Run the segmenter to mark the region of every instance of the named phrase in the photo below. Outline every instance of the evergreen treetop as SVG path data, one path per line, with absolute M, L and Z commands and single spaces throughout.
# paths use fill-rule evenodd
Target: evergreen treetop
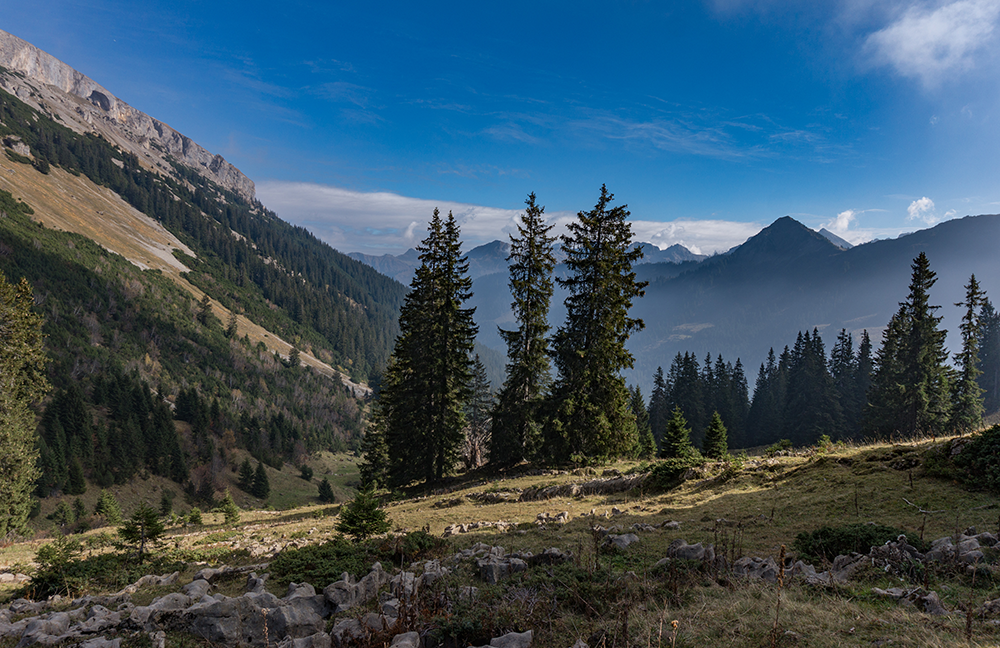
M 894 433 L 910 436 L 944 430 L 949 422 L 951 405 L 950 370 L 946 365 L 945 332 L 938 328 L 942 318 L 934 313 L 940 306 L 929 305 L 929 291 L 936 281 L 936 273 L 931 271 L 926 254 L 922 252 L 913 260 L 909 293 L 883 333 L 883 342 L 878 354 L 869 405 L 866 411 L 866 430 L 884 436 Z
M 710 423 L 705 435 L 704 455 L 709 458 L 718 459 L 724 458 L 728 453 L 727 431 L 723 423 L 722 418 L 717 411 L 714 412 Z
M 965 300 L 954 305 L 965 309 L 959 328 L 962 340 L 962 349 L 955 357 L 958 373 L 953 384 L 951 427 L 960 433 L 966 433 L 976 430 L 982 425 L 983 403 L 983 390 L 978 383 L 978 379 L 982 372 L 979 366 L 979 340 L 981 332 L 981 325 L 979 315 L 986 297 L 973 273 L 965 289 Z
M 680 407 L 675 407 L 667 423 L 660 449 L 660 458 L 685 458 L 690 456 L 694 451 L 690 438 L 691 431 Z
M 466 421 L 464 407 L 469 397 L 472 366 L 471 354 L 477 329 L 473 319 L 475 309 L 462 306 L 471 295 L 472 280 L 468 275 L 468 261 L 461 253 L 459 228 L 452 214 L 443 220 L 435 208 L 426 237 L 418 248 L 421 262 L 400 313 L 400 333 L 382 382 L 380 398 L 384 421 L 385 448 L 387 453 L 386 478 L 390 484 L 398 486 L 419 480 L 430 481 L 439 480 L 452 471 L 459 456 Z M 368 445 L 382 446 L 372 438 Z M 369 428 L 368 435 L 380 432 Z
M 632 231 L 627 219 L 630 214 L 624 205 L 611 207 L 614 196 L 602 185 L 598 201 L 591 211 L 577 213 L 577 220 L 568 225 L 569 233 L 560 237 L 569 275 L 556 281 L 569 292 L 565 302 L 567 312 L 565 321 L 552 340 L 552 354 L 559 376 L 552 393 L 552 415 L 546 431 L 549 457 L 561 461 L 575 456 L 601 459 L 628 455 L 636 444 L 635 422 L 629 406 L 629 396 L 620 370 L 633 367 L 633 357 L 625 346 L 629 336 L 644 326 L 642 320 L 628 316 L 633 300 L 644 295 L 645 282 L 637 280 L 633 266 L 643 255 L 641 247 L 632 245 Z
M 518 236 L 510 236 L 511 249 L 507 259 L 510 273 L 509 286 L 514 300 L 511 304 L 518 329 L 513 331 L 499 330 L 508 347 L 505 383 L 499 393 L 493 418 L 490 448 L 490 461 L 499 465 L 513 464 L 538 452 L 540 443 L 539 408 L 550 382 L 550 365 L 546 335 L 549 329 L 548 312 L 553 290 L 552 270 L 555 264 L 553 245 L 554 237 L 548 235 L 553 225 L 546 225 L 543 219 L 544 207 L 537 204 L 535 194 L 531 193 L 526 200 L 526 209 L 518 225 Z

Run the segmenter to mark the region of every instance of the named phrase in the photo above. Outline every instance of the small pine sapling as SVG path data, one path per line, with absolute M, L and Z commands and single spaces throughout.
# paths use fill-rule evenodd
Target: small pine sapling
M 390 531 L 391 525 L 384 510 L 379 509 L 379 502 L 373 490 L 365 489 L 359 491 L 354 499 L 344 507 L 340 514 L 340 520 L 337 524 L 336 530 L 341 533 L 352 536 L 356 541 L 361 541 L 369 537 Z
M 709 458 L 716 459 L 724 459 L 728 453 L 728 447 L 727 430 L 720 415 L 717 411 L 714 413 L 710 423 L 706 431 L 704 443 L 704 455 Z

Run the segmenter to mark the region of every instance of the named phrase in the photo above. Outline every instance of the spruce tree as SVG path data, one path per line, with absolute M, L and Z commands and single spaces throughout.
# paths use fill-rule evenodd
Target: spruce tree
M 675 407 L 667 423 L 659 452 L 661 458 L 685 458 L 691 456 L 694 451 L 690 438 L 691 431 L 680 407 Z
M 978 345 L 979 351 L 979 362 L 977 366 L 981 372 L 979 379 L 979 383 L 984 392 L 984 409 L 988 414 L 1000 410 L 1000 312 L 996 311 L 988 298 L 984 298 L 979 317 L 980 323 L 980 332 Z
M 896 433 L 909 437 L 941 431 L 947 426 L 950 416 L 950 375 L 945 363 L 947 355 L 944 345 L 946 332 L 938 329 L 942 317 L 933 314 L 940 307 L 929 304 L 929 291 L 936 281 L 936 274 L 931 270 L 925 253 L 921 252 L 911 266 L 911 281 L 907 300 L 902 302 L 883 334 L 883 342 L 878 354 L 868 407 L 865 413 L 865 430 L 871 434 L 886 436 Z
M 650 424 L 650 416 L 640 389 L 638 386 L 633 387 L 629 386 L 630 408 L 635 418 L 637 434 L 636 445 L 633 453 L 636 458 L 649 459 L 656 455 L 657 448 Z
M 328 478 L 324 477 L 319 484 L 318 493 L 319 500 L 324 503 L 332 503 L 336 500 L 330 483 Z
M 499 330 L 508 347 L 505 383 L 499 392 L 493 417 L 489 461 L 499 465 L 510 465 L 532 456 L 539 450 L 541 435 L 540 406 L 551 381 L 547 339 L 549 306 L 553 291 L 552 271 L 555 264 L 553 245 L 555 238 L 548 235 L 552 227 L 543 221 L 544 207 L 537 205 L 535 194 L 531 192 L 526 201 L 527 206 L 518 226 L 518 237 L 510 236 L 511 248 L 507 259 L 509 267 L 509 286 L 514 300 L 511 305 L 518 327 L 516 331 Z
M 388 484 L 388 477 L 389 455 L 386 440 L 386 430 L 388 423 L 388 418 L 384 399 L 378 398 L 372 403 L 368 422 L 361 440 L 361 451 L 363 459 L 359 466 L 361 487 L 376 488 Z M 387 377 L 391 377 L 395 372 L 386 371 Z M 383 382 L 383 387 L 387 384 Z
M 669 389 L 661 366 L 658 366 L 653 378 L 653 385 L 648 408 L 650 427 L 657 445 L 659 444 L 664 431 L 669 414 L 668 400 L 669 396 Z
M 241 510 L 238 505 L 234 501 L 230 492 L 226 489 L 224 496 L 219 505 L 219 510 L 223 513 L 225 524 L 239 524 L 241 517 Z
M 232 339 L 236 338 L 238 334 L 238 321 L 235 309 L 231 309 L 225 333 L 226 337 Z
M 120 506 L 116 498 L 110 491 L 102 490 L 95 506 L 94 513 L 103 517 L 108 524 L 116 525 L 122 522 L 122 514 Z
M 249 458 L 245 458 L 241 464 L 239 469 L 237 486 L 245 492 L 250 493 L 252 492 L 254 481 L 254 469 Z
M 269 481 L 266 470 L 262 462 L 258 462 L 254 475 L 251 493 L 256 497 L 260 499 L 267 499 L 270 493 L 270 488 Z
M 378 500 L 372 490 L 362 489 L 351 502 L 344 506 L 340 514 L 340 519 L 336 526 L 337 531 L 354 537 L 355 541 L 360 541 L 372 536 L 387 532 L 391 529 L 391 525 L 384 510 L 380 509 Z
M 479 467 L 486 463 L 486 458 L 490 443 L 492 423 L 491 416 L 494 406 L 494 400 L 485 368 L 478 354 L 474 355 L 473 362 L 472 379 L 469 387 L 470 391 L 470 396 L 466 405 L 465 412 L 467 423 L 463 456 L 466 469 L 471 470 Z
M 380 397 L 384 423 L 384 439 L 387 456 L 386 476 L 390 485 L 399 486 L 418 480 L 436 481 L 453 471 L 460 452 L 466 422 L 464 408 L 470 394 L 469 388 L 472 366 L 471 353 L 477 328 L 473 320 L 474 308 L 464 308 L 463 304 L 471 295 L 472 282 L 468 275 L 468 260 L 462 256 L 459 229 L 452 213 L 443 221 L 436 209 L 428 228 L 428 235 L 418 248 L 421 261 L 399 315 L 400 333 L 383 380 Z
M 85 493 L 87 488 L 82 466 L 80 460 L 74 457 L 70 462 L 68 482 L 65 491 L 69 495 L 81 495 Z
M 49 389 L 45 374 L 47 361 L 43 347 L 42 320 L 33 310 L 34 301 L 30 284 L 23 278 L 16 287 L 9 283 L 4 274 L 0 271 L 0 538 L 24 530 L 31 507 L 31 493 L 39 473 L 36 463 L 38 456 L 35 440 L 35 412 L 30 408 L 44 397 Z
M 724 459 L 728 453 L 728 445 L 727 430 L 718 411 L 714 412 L 710 423 L 705 433 L 704 449 L 703 454 L 707 457 L 715 459 Z
M 629 213 L 624 205 L 609 207 L 614 196 L 602 185 L 599 200 L 591 211 L 578 213 L 576 221 L 568 225 L 569 234 L 561 236 L 569 276 L 556 282 L 570 293 L 565 302 L 567 312 L 565 321 L 554 336 L 552 353 L 559 376 L 552 390 L 550 419 L 546 428 L 547 455 L 551 460 L 564 461 L 575 456 L 604 459 L 628 455 L 635 447 L 637 435 L 634 417 L 629 407 L 629 396 L 621 371 L 634 365 L 634 358 L 625 346 L 630 334 L 644 327 L 642 320 L 628 317 L 633 299 L 643 296 L 646 282 L 637 281 L 633 264 L 643 256 L 641 247 L 632 245 L 632 230 L 627 220 Z
M 791 354 L 788 373 L 788 384 L 784 409 L 784 428 L 783 435 L 797 445 L 809 445 L 825 433 L 835 439 L 842 435 L 842 415 L 833 380 L 827 368 L 825 349 L 818 330 L 814 329 L 811 336 L 808 331 L 799 334 Z
M 962 340 L 962 349 L 955 357 L 958 373 L 953 385 L 951 427 L 962 434 L 976 430 L 982 425 L 983 403 L 983 391 L 978 382 L 978 378 L 981 373 L 979 366 L 979 341 L 981 325 L 979 319 L 979 315 L 985 296 L 974 274 L 965 287 L 966 293 L 964 301 L 954 304 L 965 309 L 959 328 Z
M 139 564 L 143 563 L 146 554 L 150 549 L 158 546 L 162 541 L 162 537 L 165 529 L 157 514 L 157 511 L 145 503 L 142 503 L 129 519 L 119 528 L 118 534 L 122 543 L 135 549 Z

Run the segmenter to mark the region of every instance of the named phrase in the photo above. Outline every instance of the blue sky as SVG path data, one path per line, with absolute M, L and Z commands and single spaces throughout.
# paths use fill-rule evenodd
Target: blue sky
M 602 182 L 630 208 L 636 237 L 665 247 L 678 242 L 704 254 L 730 248 L 784 214 L 857 243 L 916 229 L 953 217 L 1000 212 L 1000 73 L 1000 0 L 847 0 L 773 1 L 421 3 L 37 0 L 4 8 L 0 26 L 87 74 L 124 100 L 226 157 L 257 183 L 259 199 L 288 221 L 304 225 L 341 250 L 400 253 L 420 239 L 434 205 L 457 213 L 468 247 L 507 236 L 528 192 L 534 191 L 552 219 L 564 221 L 595 203 Z

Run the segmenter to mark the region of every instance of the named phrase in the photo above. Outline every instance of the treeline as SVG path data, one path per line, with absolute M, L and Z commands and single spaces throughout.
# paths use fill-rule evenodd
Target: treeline
M 397 331 L 396 314 L 405 292 L 403 286 L 325 245 L 303 228 L 287 225 L 259 203 L 250 203 L 187 168 L 175 163 L 173 170 L 180 180 L 144 169 L 134 155 L 120 151 L 94 134 L 78 134 L 40 114 L 5 92 L 0 91 L 0 135 L 16 134 L 30 147 L 40 171 L 47 172 L 52 164 L 112 189 L 138 210 L 156 219 L 198 254 L 198 259 L 184 258 L 192 272 L 189 279 L 229 308 L 245 311 L 254 320 L 287 339 L 299 338 L 319 352 L 327 351 L 327 360 L 346 369 L 357 378 L 364 379 L 373 369 L 384 364 Z
M 941 318 L 933 314 L 940 307 L 929 305 L 929 290 L 936 280 L 923 253 L 914 260 L 910 293 L 885 331 L 880 349 L 876 353 L 866 330 L 856 346 L 852 334 L 842 328 L 828 356 L 819 330 L 800 332 L 791 348 L 787 346 L 777 356 L 772 347 L 756 378 L 752 400 L 748 405 L 739 359 L 734 367 L 719 356 L 713 365 L 710 355 L 701 369 L 693 354 L 677 355 L 666 377 L 660 367 L 653 378 L 654 388 L 647 406 L 651 428 L 660 445 L 676 407 L 692 430 L 691 441 L 701 448 L 713 413 L 718 412 L 728 431 L 729 447 L 756 447 L 786 440 L 797 446 L 810 445 L 824 435 L 836 439 L 885 438 L 894 435 L 936 434 L 977 429 L 984 413 L 1000 410 L 1000 316 L 980 289 L 974 276 L 970 278 L 965 301 L 956 305 L 964 309 L 961 350 L 955 354 L 951 367 L 944 347 L 945 331 L 937 329 Z

